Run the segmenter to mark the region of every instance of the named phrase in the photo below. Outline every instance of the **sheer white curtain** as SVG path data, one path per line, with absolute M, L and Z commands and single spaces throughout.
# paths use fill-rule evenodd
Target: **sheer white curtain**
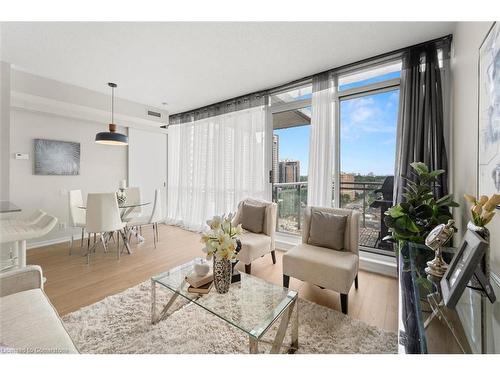
M 248 197 L 265 199 L 267 186 L 265 158 L 265 108 L 260 106 L 203 119 L 170 126 L 168 132 L 168 204 L 167 213 L 169 222 L 191 230 L 199 231 L 204 229 L 206 220 L 213 216 L 235 211 L 239 201 Z
M 313 77 L 312 111 L 311 120 L 310 152 L 309 157 L 308 182 L 308 205 L 313 206 L 323 206 L 328 207 L 332 206 L 332 195 L 335 145 L 335 107 L 333 83 L 329 74 L 325 73 Z

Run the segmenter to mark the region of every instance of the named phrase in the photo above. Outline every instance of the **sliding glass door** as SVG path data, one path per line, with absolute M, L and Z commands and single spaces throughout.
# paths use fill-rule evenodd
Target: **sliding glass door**
M 337 145 L 339 151 L 338 158 L 339 206 L 359 211 L 361 216 L 359 245 L 365 249 L 383 253 L 393 254 L 392 245 L 382 239 L 389 234 L 384 222 L 384 212 L 393 205 L 393 189 L 396 147 L 397 123 L 399 108 L 399 93 L 401 60 L 361 70 L 339 77 L 338 84 L 339 112 L 338 116 L 339 138 Z
M 293 234 L 300 234 L 303 210 L 307 203 L 307 185 L 311 110 L 310 106 L 295 109 L 272 113 L 273 131 L 272 168 L 272 183 L 273 201 L 278 203 L 278 214 L 277 227 L 278 231 Z
M 331 149 L 335 156 L 333 171 L 334 180 L 332 184 L 333 198 L 330 206 L 353 209 L 361 212 L 360 246 L 366 250 L 389 254 L 393 254 L 390 244 L 382 240 L 388 233 L 383 221 L 384 212 L 393 204 L 392 197 L 396 148 L 397 121 L 399 106 L 399 92 L 401 61 L 397 60 L 376 66 L 338 74 L 332 77 L 333 86 L 332 105 L 335 110 L 333 125 L 336 134 Z M 307 205 L 308 175 L 311 129 L 312 81 L 270 95 L 268 120 L 272 125 L 272 167 L 269 175 L 272 186 L 272 198 L 278 205 L 278 218 L 277 229 L 280 234 L 300 235 L 302 227 L 304 209 Z
M 353 98 L 340 99 L 340 206 L 359 211 L 361 215 L 360 236 L 359 242 L 361 246 L 378 249 L 391 249 L 390 244 L 382 240 L 388 233 L 383 221 L 384 213 L 393 203 L 393 189 L 396 143 L 396 136 L 399 96 L 399 89 L 369 94 Z

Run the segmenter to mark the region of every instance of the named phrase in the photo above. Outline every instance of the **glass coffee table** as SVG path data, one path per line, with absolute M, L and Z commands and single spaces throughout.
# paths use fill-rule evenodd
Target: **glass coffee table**
M 155 324 L 171 315 L 170 309 L 178 296 L 182 296 L 189 303 L 193 303 L 215 316 L 241 330 L 249 336 L 249 353 L 258 353 L 258 342 L 267 342 L 262 338 L 272 325 L 281 317 L 277 333 L 272 342 L 271 353 L 279 353 L 283 343 L 290 320 L 292 325 L 291 334 L 291 345 L 289 353 L 295 352 L 298 348 L 298 293 L 247 274 L 242 273 L 240 282 L 231 285 L 228 294 L 218 294 L 214 286 L 208 294 L 200 295 L 187 292 L 188 285 L 184 278 L 193 271 L 194 260 L 173 269 L 151 278 L 151 323 Z M 168 289 L 173 295 L 160 312 L 156 310 L 157 298 L 156 293 L 157 285 Z

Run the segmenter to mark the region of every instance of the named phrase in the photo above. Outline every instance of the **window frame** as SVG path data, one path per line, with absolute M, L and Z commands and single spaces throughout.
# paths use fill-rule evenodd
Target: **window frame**
M 338 83 L 340 77 L 345 74 L 349 74 L 358 69 L 350 70 L 342 73 L 338 72 L 331 75 L 333 90 L 333 100 L 335 104 L 335 113 L 334 115 L 336 119 L 334 147 L 334 163 L 333 180 L 334 186 L 340 187 L 340 148 L 341 144 L 340 135 L 341 126 L 340 121 L 340 102 L 342 101 L 400 89 L 401 83 L 401 78 L 394 78 L 362 86 L 340 91 Z M 278 103 L 272 103 L 269 95 L 266 112 L 266 121 L 268 134 L 273 134 L 274 129 L 272 116 L 276 113 L 299 109 L 310 106 L 312 107 L 312 98 L 298 100 L 290 102 Z M 361 251 L 393 257 L 395 256 L 393 251 L 368 247 L 361 245 L 359 247 Z M 340 208 L 340 189 L 334 189 L 333 203 L 333 207 Z M 269 158 L 268 163 L 270 175 L 272 172 L 272 137 L 270 137 L 269 146 Z M 287 88 L 291 90 L 299 86 L 303 86 L 308 84 L 312 84 L 312 80 L 294 84 Z M 269 188 L 270 199 L 272 199 L 272 183 L 270 179 Z M 296 235 L 280 231 L 280 235 L 291 236 L 296 237 Z M 398 56 L 390 60 L 396 61 L 402 57 Z M 366 64 L 358 68 L 361 69 L 367 69 Z M 379 65 L 375 63 L 374 68 Z M 385 59 L 384 63 L 389 62 Z M 279 91 L 284 91 L 287 89 L 283 89 Z
M 335 156 L 334 186 L 340 187 L 341 147 L 340 130 L 341 132 L 341 120 L 340 105 L 342 101 L 354 99 L 391 91 L 400 90 L 401 84 L 401 78 L 395 78 L 379 82 L 346 90 L 339 92 L 337 89 L 335 93 L 336 107 L 336 121 Z M 380 249 L 359 245 L 359 249 L 363 251 L 386 256 L 395 257 L 394 251 Z M 334 190 L 334 208 L 340 208 L 340 188 Z M 400 108 L 398 104 L 398 114 Z

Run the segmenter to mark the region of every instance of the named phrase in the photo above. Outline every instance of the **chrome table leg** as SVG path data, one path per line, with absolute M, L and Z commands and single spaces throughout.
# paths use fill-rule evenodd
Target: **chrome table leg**
M 251 336 L 249 336 L 249 353 L 252 354 L 257 354 L 259 353 L 258 348 L 258 339 L 255 338 Z
M 293 353 L 298 350 L 299 344 L 298 336 L 299 320 L 299 303 L 298 298 L 295 303 L 294 316 L 293 320 L 292 321 L 292 330 L 291 337 L 292 335 L 291 347 L 289 351 L 289 353 Z
M 289 323 L 291 317 L 296 303 L 296 299 L 295 301 L 291 302 L 284 312 L 282 316 L 280 324 L 274 340 L 272 346 L 270 353 L 273 354 L 278 354 L 282 346 L 283 342 Z
M 155 324 L 157 322 L 156 319 L 156 283 L 152 278 L 151 281 L 151 324 Z
M 168 311 L 175 301 L 179 295 L 179 293 L 175 292 L 173 294 L 158 316 L 156 318 L 156 291 L 155 286 L 153 286 L 156 282 L 152 280 L 152 314 L 152 324 L 155 324 L 159 322 L 169 316 Z M 186 283 L 185 279 L 178 288 L 181 289 Z

